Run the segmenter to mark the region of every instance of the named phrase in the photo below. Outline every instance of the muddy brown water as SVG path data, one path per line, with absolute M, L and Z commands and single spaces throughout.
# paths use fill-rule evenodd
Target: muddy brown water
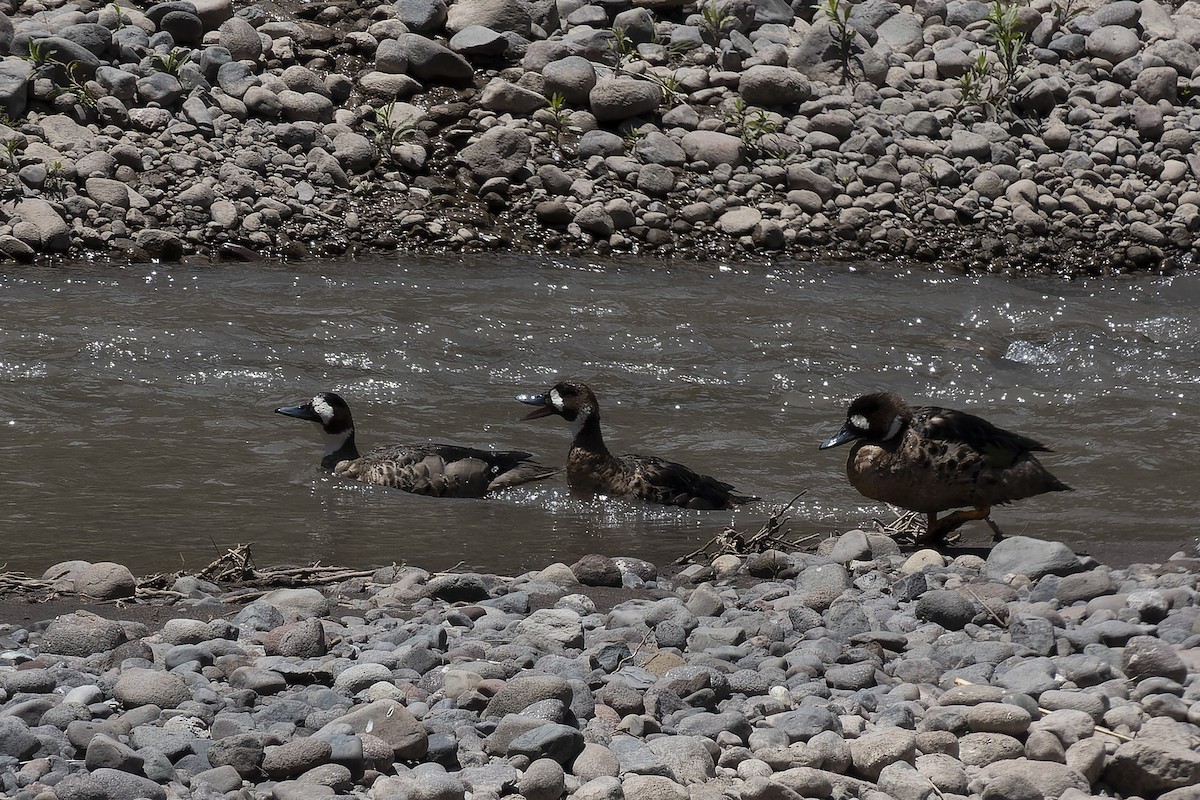
M 259 564 L 316 561 L 357 566 L 403 562 L 439 569 L 454 565 L 510 573 L 593 552 L 633 555 L 664 563 L 702 544 L 728 524 L 757 531 L 769 508 L 804 490 L 792 523 L 793 534 L 820 537 L 891 516 L 885 507 L 862 498 L 844 481 L 845 448 L 819 453 L 817 443 L 840 427 L 848 399 L 886 387 L 917 400 L 966 408 L 1054 447 L 1043 461 L 1078 491 L 1034 498 L 994 511 L 1004 531 L 1058 539 L 1113 563 L 1160 560 L 1178 551 L 1196 554 L 1200 457 L 1194 404 L 1200 376 L 1200 276 L 1082 281 L 951 276 L 879 266 L 675 264 L 490 256 L 470 259 L 398 258 L 325 264 L 12 268 L 0 273 L 0 565 L 36 574 L 61 559 L 117 560 L 139 573 L 201 568 L 234 544 L 251 542 Z M 332 480 L 317 468 L 321 448 L 315 426 L 271 413 L 326 388 L 344 394 L 355 413 L 360 447 L 425 440 L 528 449 L 546 463 L 562 463 L 570 433 L 557 417 L 526 422 L 513 394 L 545 389 L 565 376 L 585 380 L 597 391 L 611 448 L 674 458 L 766 498 L 734 513 L 683 511 L 616 501 L 580 502 L 558 480 L 485 500 L 438 500 Z M 991 531 L 979 522 L 967 528 L 967 543 L 987 544 Z

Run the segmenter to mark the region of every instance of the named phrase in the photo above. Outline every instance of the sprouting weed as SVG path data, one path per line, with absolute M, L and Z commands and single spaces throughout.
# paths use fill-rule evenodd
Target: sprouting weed
M 412 117 L 395 118 L 396 100 L 393 100 L 378 108 L 374 109 L 371 117 L 363 122 L 364 129 L 372 136 L 375 146 L 381 154 L 390 156 L 391 148 L 402 140 L 415 135 L 417 131 Z
M 623 28 L 613 27 L 611 31 L 612 37 L 609 41 L 609 48 L 613 54 L 618 68 L 623 67 L 634 59 L 636 55 L 636 45 Z
M 82 64 L 78 61 L 72 61 L 63 65 L 65 73 L 65 83 L 55 87 L 48 97 L 53 98 L 69 93 L 74 95 L 78 103 L 90 108 L 95 106 L 100 96 L 84 74 Z
M 1076 0 L 1065 0 L 1061 3 L 1056 0 L 1051 5 L 1051 13 L 1058 27 L 1061 27 L 1071 20 L 1080 15 L 1084 9 L 1076 4 Z
M 839 0 L 826 0 L 821 9 L 829 23 L 832 37 L 838 52 L 842 67 L 843 82 L 850 82 L 853 78 L 851 66 L 853 60 L 853 44 L 858 32 L 850 23 L 852 8 L 850 3 Z
M 131 22 L 131 18 L 126 14 L 120 4 L 114 1 L 109 4 L 110 8 L 114 11 L 118 29 L 124 27 L 127 22 Z
M 662 93 L 662 102 L 671 108 L 685 99 L 684 93 L 681 90 L 678 82 L 673 75 L 669 75 L 658 79 Z
M 736 21 L 736 17 L 728 13 L 718 4 L 718 0 L 709 0 L 709 2 L 702 5 L 700 9 L 703 29 L 703 33 L 710 44 L 716 45 L 728 30 L 732 29 Z
M 36 70 L 51 64 L 58 63 L 54 59 L 50 49 L 44 40 L 40 39 L 30 39 L 27 43 L 27 54 L 20 57 L 30 62 Z
M 168 54 L 154 53 L 150 56 L 151 65 L 159 71 L 178 77 L 181 69 L 191 58 L 191 51 L 185 48 L 173 48 Z
M 571 122 L 571 110 L 567 105 L 565 97 L 560 92 L 554 92 L 547 101 L 550 119 L 546 129 L 551 138 L 552 142 L 556 147 L 560 145 L 563 134 L 568 133 L 577 134 L 582 130 Z
M 991 50 L 979 50 L 966 72 L 959 79 L 960 103 L 962 107 L 981 106 L 987 114 L 994 114 L 1001 108 L 1008 109 L 1011 105 L 1015 81 L 1026 54 L 1026 37 L 1018 28 L 1019 21 L 1017 6 L 1006 5 L 1000 0 L 995 0 L 986 18 L 990 25 L 989 34 L 992 40 Z
M 45 192 L 52 197 L 59 198 L 65 197 L 66 193 L 66 181 L 64 175 L 64 163 L 60 160 L 56 160 L 47 164 L 47 174 L 45 186 Z
M 2 148 L 7 161 L 6 166 L 9 170 L 14 170 L 18 169 L 17 154 L 25 148 L 27 143 L 20 139 L 13 138 L 3 140 L 0 144 L 0 148 Z
M 984 95 L 990 78 L 990 66 L 985 52 L 979 51 L 975 59 L 959 79 L 958 84 L 960 95 L 960 105 L 964 107 L 969 106 L 980 105 L 991 101 Z
M 994 38 L 994 51 L 997 57 L 997 62 L 1004 73 L 1002 77 L 1005 90 L 1013 81 L 1024 55 L 1025 34 L 1018 29 L 1018 8 L 1014 5 L 1002 5 L 1001 0 L 996 0 L 991 7 L 986 19 L 992 26 L 991 33 Z
M 721 115 L 725 122 L 736 130 L 740 138 L 747 148 L 756 153 L 761 153 L 760 143 L 764 136 L 777 133 L 780 125 L 769 113 L 760 108 L 748 106 L 740 96 L 735 98 L 731 104 L 722 109 Z

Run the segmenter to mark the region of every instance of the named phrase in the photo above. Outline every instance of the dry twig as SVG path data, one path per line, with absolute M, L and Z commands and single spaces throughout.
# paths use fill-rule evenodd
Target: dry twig
M 275 587 L 321 586 L 359 578 L 368 578 L 374 574 L 374 569 L 357 570 L 315 563 L 304 566 L 279 566 L 259 569 L 255 566 L 250 543 L 234 546 L 198 572 L 190 573 L 183 571 L 150 575 L 138 581 L 135 599 L 178 601 L 185 596 L 171 588 L 180 577 L 189 574 L 211 583 L 248 585 L 247 591 L 222 598 L 229 602 L 235 602 L 258 598 Z M 37 596 L 44 600 L 55 596 L 52 582 L 31 578 L 20 573 L 0 573 L 0 594 L 16 594 Z
M 792 518 L 786 513 L 806 491 L 802 491 L 793 497 L 788 503 L 773 508 L 768 518 L 757 532 L 748 536 L 730 526 L 699 548 L 677 559 L 674 564 L 681 564 L 691 562 L 702 556 L 707 560 L 726 554 L 739 555 L 761 552 L 768 549 L 799 550 L 808 542 L 818 537 L 812 535 L 796 540 L 786 538 L 790 532 L 788 525 Z
M 889 504 L 889 508 L 896 517 L 886 524 L 878 519 L 874 520 L 876 531 L 893 539 L 899 544 L 906 545 L 914 545 L 924 541 L 927 530 L 927 516 L 923 513 L 906 510 Z M 954 544 L 961 538 L 959 532 L 951 532 L 942 540 L 941 544 Z

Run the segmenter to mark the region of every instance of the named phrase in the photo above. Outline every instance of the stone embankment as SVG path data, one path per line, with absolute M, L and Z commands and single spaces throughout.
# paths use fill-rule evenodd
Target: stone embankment
M 668 577 L 644 560 L 592 556 L 512 578 L 389 567 L 333 585 L 232 596 L 192 576 L 175 581 L 176 601 L 153 628 L 131 619 L 143 604 L 105 607 L 110 620 L 81 610 L 0 633 L 0 794 L 18 800 L 302 799 L 350 795 L 380 800 L 483 800 L 508 796 L 530 800 L 791 800 L 853 797 L 863 800 L 1078 800 L 1089 797 L 1195 800 L 1200 784 L 1200 606 L 1197 602 L 1198 561 L 1178 556 L 1161 565 L 1110 569 L 1055 543 L 1018 536 L 1000 543 L 985 558 L 924 550 L 905 556 L 890 538 L 851 531 L 806 554 L 723 555 Z M 63 594 L 76 590 L 121 597 L 134 590 L 130 573 L 119 565 L 72 562 L 47 571 Z
M 233 6 L 229 0 L 173 0 L 145 7 L 121 1 L 6 0 L 0 7 L 0 255 L 23 261 L 57 253 L 175 260 L 193 254 L 233 258 L 326 256 L 385 249 L 641 252 L 687 257 L 906 258 L 963 267 L 1094 272 L 1171 269 L 1192 264 L 1200 249 L 1200 1 L 1119 0 L 1095 8 L 1082 0 L 1036 0 L 1029 6 L 964 0 L 826 2 L 746 0 L 603 2 L 556 0 L 410 0 Z

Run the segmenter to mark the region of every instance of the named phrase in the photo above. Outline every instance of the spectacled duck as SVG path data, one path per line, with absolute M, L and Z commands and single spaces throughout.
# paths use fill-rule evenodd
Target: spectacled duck
M 560 471 L 531 461 L 531 454 L 521 451 L 491 451 L 445 444 L 423 443 L 381 447 L 361 456 L 355 444 L 355 430 L 350 408 L 344 399 L 336 393 L 322 392 L 303 404 L 275 409 L 276 413 L 315 423 L 322 431 L 326 447 L 320 465 L 335 475 L 365 483 L 392 487 L 416 494 L 440 497 L 481 497 L 500 490 L 550 477 Z
M 846 422 L 837 434 L 820 444 L 822 451 L 854 440 L 846 465 L 848 481 L 864 496 L 928 515 L 925 539 L 936 544 L 967 521 L 984 519 L 999 539 L 1001 531 L 990 518 L 990 507 L 1048 492 L 1072 490 L 1056 478 L 1032 454 L 1050 449 L 1030 438 L 1003 429 L 973 414 L 934 406 L 910 407 L 901 397 L 888 391 L 860 396 L 849 405 Z M 966 506 L 972 510 L 959 510 L 939 520 L 937 513 Z
M 538 407 L 523 418 L 528 420 L 554 415 L 560 416 L 572 425 L 573 439 L 566 463 L 567 480 L 573 492 L 582 495 L 633 496 L 652 503 L 696 509 L 729 509 L 761 498 L 736 493 L 731 485 L 697 473 L 684 465 L 657 457 L 632 454 L 617 456 L 611 454 L 602 438 L 598 400 L 590 388 L 582 383 L 560 382 L 543 394 L 517 396 L 517 401 Z

